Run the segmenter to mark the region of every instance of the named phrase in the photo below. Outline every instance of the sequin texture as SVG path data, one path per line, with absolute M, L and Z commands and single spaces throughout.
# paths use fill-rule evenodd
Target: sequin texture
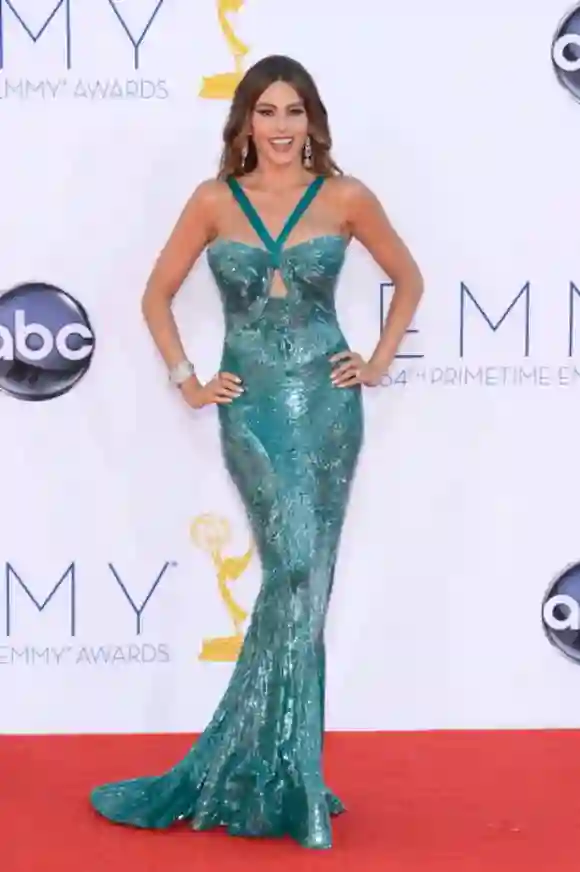
M 164 828 L 185 819 L 195 831 L 224 826 L 230 834 L 249 836 L 289 835 L 309 848 L 330 848 L 332 841 L 330 817 L 345 808 L 325 784 L 321 770 L 324 723 L 325 665 L 324 629 L 342 525 L 363 434 L 361 388 L 336 388 L 331 382 L 329 356 L 348 347 L 335 315 L 334 293 L 348 243 L 341 237 L 328 234 L 277 252 L 278 264 L 287 292 L 285 297 L 270 297 L 274 272 L 271 251 L 244 243 L 218 239 L 208 250 L 208 260 L 220 292 L 226 321 L 222 368 L 241 376 L 245 392 L 230 404 L 218 406 L 223 457 L 245 505 L 262 566 L 262 582 L 242 649 L 227 689 L 208 727 L 182 760 L 161 776 L 143 777 L 96 787 L 91 796 L 94 808 L 111 821 L 146 828 Z

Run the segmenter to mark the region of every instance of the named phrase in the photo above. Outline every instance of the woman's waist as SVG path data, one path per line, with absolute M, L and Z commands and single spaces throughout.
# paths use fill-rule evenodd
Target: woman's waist
M 227 330 L 223 348 L 223 356 L 245 366 L 259 366 L 263 365 L 301 368 L 305 366 L 315 366 L 326 360 L 333 354 L 348 348 L 347 340 L 337 322 L 310 322 L 306 325 L 277 323 L 271 324 L 261 321 L 250 327 Z
M 285 354 L 265 355 L 260 357 L 248 355 L 236 356 L 224 351 L 221 363 L 222 371 L 231 372 L 240 378 L 245 390 L 240 399 L 243 403 L 253 404 L 257 396 L 266 396 L 279 397 L 286 395 L 292 399 L 298 390 L 302 396 L 320 397 L 320 391 L 331 392 L 337 391 L 330 378 L 335 364 L 331 360 L 333 352 L 314 355 Z M 336 351 L 344 350 L 344 345 L 336 348 Z

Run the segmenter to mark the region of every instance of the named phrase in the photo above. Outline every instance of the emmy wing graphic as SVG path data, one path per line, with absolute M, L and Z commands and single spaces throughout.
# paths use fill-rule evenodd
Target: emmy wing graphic
M 219 23 L 230 52 L 233 58 L 234 71 L 218 73 L 208 77 L 203 77 L 200 96 L 207 99 L 229 100 L 233 97 L 235 90 L 243 75 L 243 67 L 244 59 L 250 49 L 236 35 L 227 17 L 228 14 L 237 13 L 243 8 L 244 0 L 217 0 L 217 11 Z
M 225 518 L 207 513 L 198 516 L 191 525 L 190 532 L 193 543 L 210 556 L 216 573 L 216 579 L 219 592 L 234 628 L 234 634 L 230 636 L 204 639 L 199 657 L 200 660 L 219 662 L 236 662 L 243 642 L 243 624 L 249 614 L 235 600 L 230 591 L 230 585 L 241 576 L 250 563 L 253 552 L 253 543 L 242 556 L 228 556 L 223 554 L 223 549 L 231 538 L 230 525 Z

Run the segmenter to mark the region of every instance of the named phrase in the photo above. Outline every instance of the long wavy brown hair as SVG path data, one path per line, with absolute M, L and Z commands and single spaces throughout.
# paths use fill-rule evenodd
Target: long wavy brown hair
M 262 94 L 273 82 L 282 81 L 293 87 L 303 101 L 309 124 L 309 132 L 312 150 L 312 172 L 325 177 L 343 174 L 331 156 L 332 143 L 327 111 L 312 76 L 300 63 L 287 56 L 273 55 L 260 60 L 248 70 L 236 89 L 223 133 L 224 145 L 217 178 L 224 179 L 230 176 L 241 176 L 253 171 L 257 165 L 257 153 L 252 138 L 247 135 L 251 113 Z M 244 161 L 243 149 L 247 143 L 248 152 Z

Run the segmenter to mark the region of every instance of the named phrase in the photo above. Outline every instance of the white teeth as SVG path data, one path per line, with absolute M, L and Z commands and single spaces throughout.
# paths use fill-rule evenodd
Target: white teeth
M 287 145 L 291 144 L 293 140 L 291 136 L 290 138 L 273 138 L 270 140 L 273 144 L 282 145 Z

